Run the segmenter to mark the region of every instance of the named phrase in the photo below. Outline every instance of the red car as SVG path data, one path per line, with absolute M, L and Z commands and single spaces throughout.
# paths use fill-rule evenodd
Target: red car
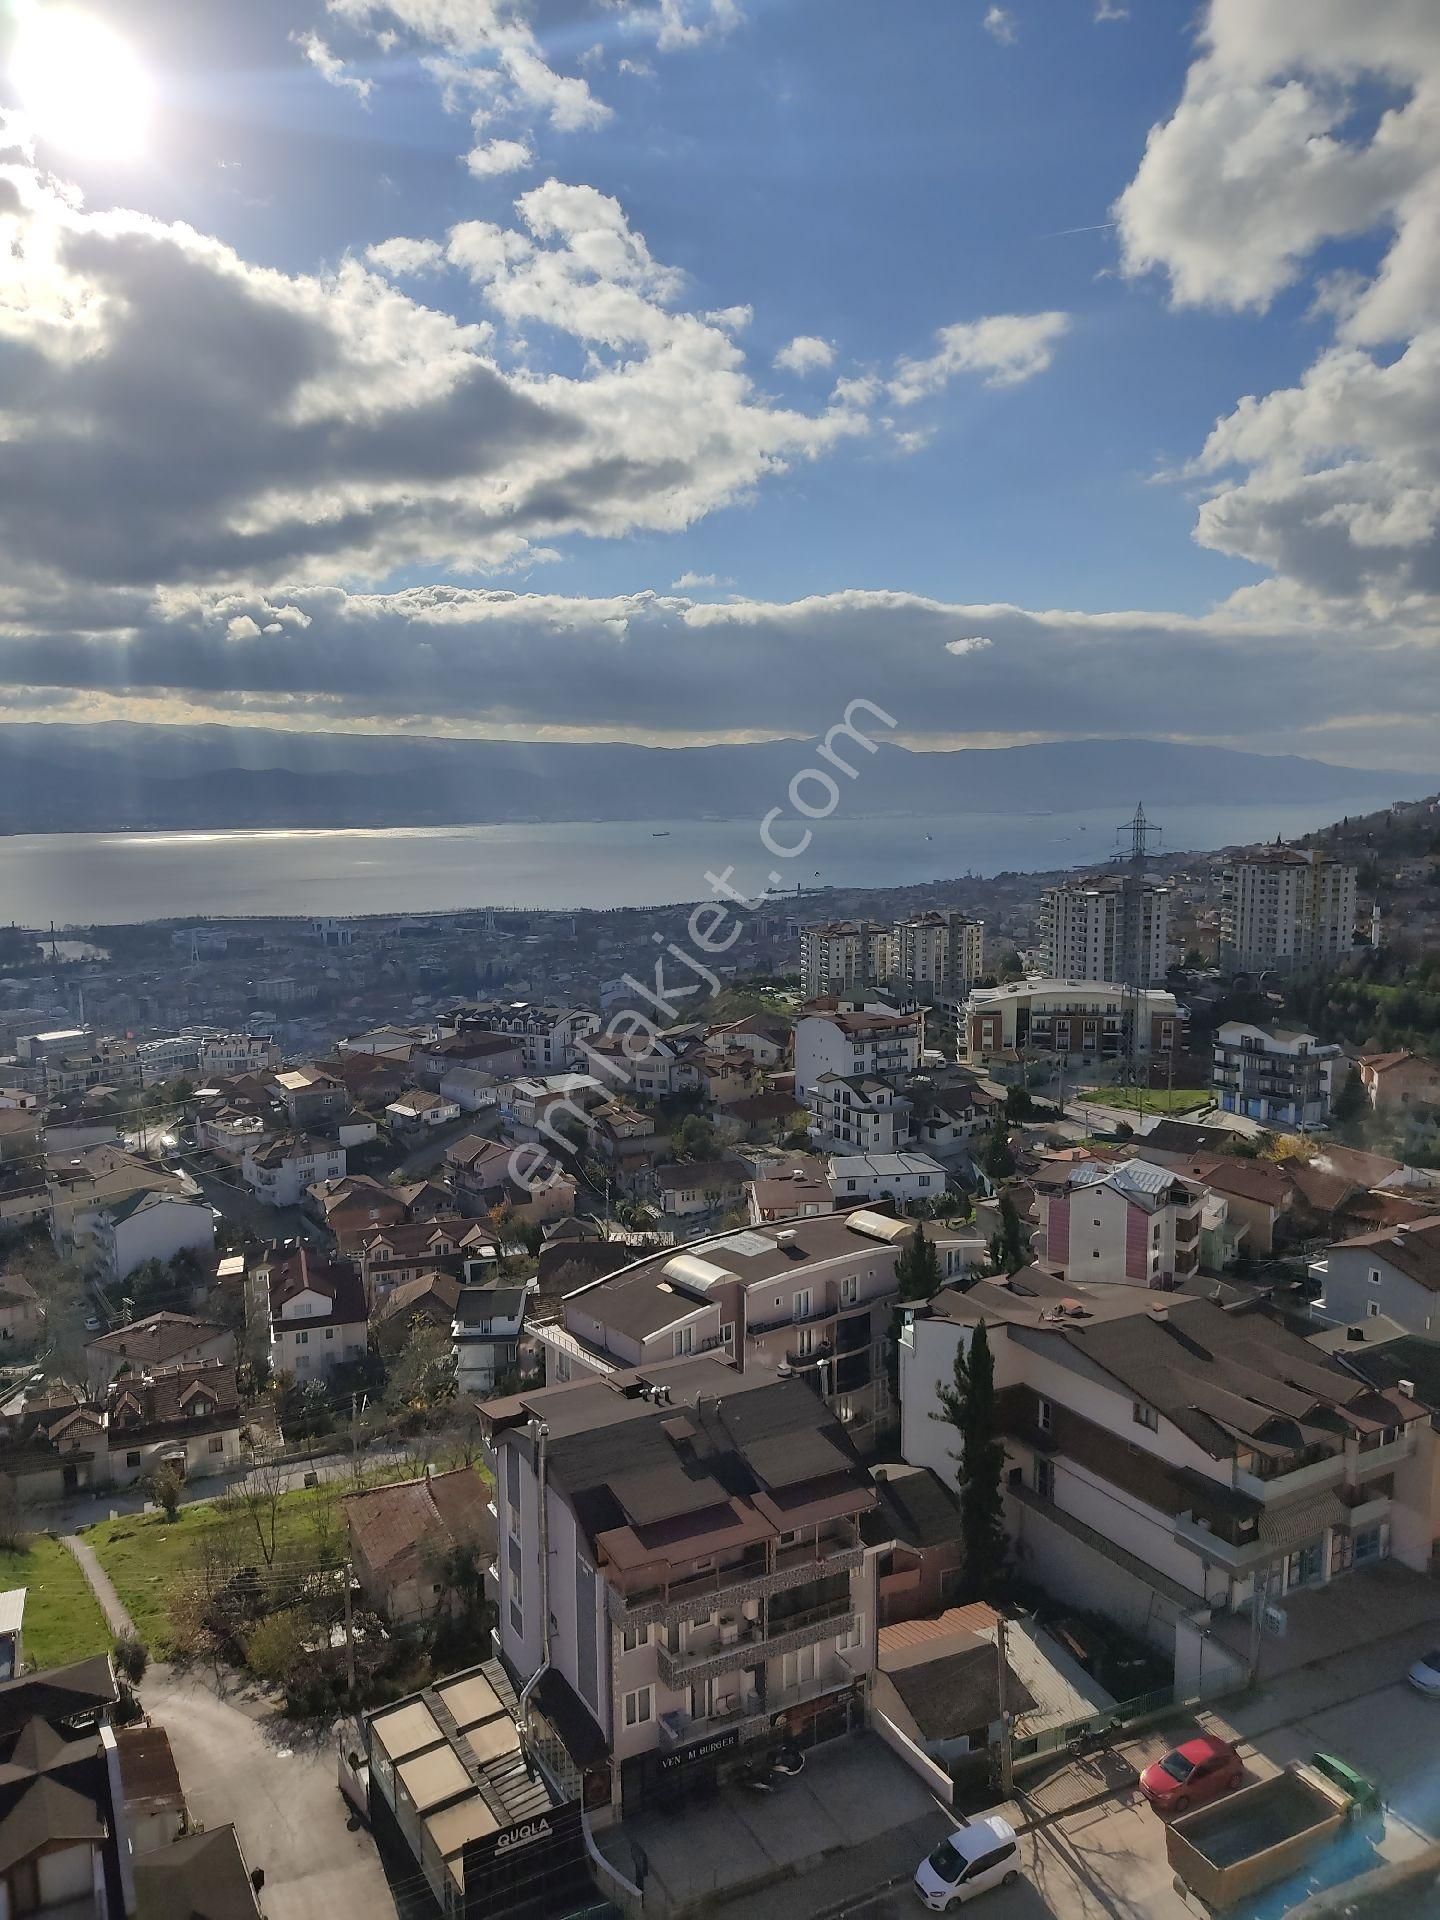
M 1145 1769 L 1138 1780 L 1142 1792 L 1153 1807 L 1164 1816 L 1178 1815 L 1236 1789 L 1242 1782 L 1245 1768 L 1236 1748 L 1221 1739 L 1202 1735 L 1187 1741 Z

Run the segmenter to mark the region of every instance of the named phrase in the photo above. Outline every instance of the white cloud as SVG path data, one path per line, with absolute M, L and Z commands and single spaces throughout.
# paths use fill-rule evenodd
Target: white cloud
M 1123 5 L 1116 4 L 1116 0 L 1097 0 L 1094 16 L 1095 24 L 1125 21 L 1129 18 L 1129 8 Z
M 774 368 L 790 371 L 802 376 L 811 372 L 829 368 L 836 358 L 833 344 L 821 337 L 801 335 L 794 338 L 774 355 Z
M 519 140 L 496 138 L 478 145 L 465 157 L 469 172 L 478 177 L 490 177 L 523 170 L 533 165 L 534 155 L 528 143 Z
M 314 67 L 329 84 L 353 92 L 360 101 L 367 102 L 372 92 L 372 83 L 370 79 L 351 74 L 346 62 L 335 54 L 325 41 L 313 31 L 291 33 L 291 41 L 298 47 L 309 64 Z
M 1004 314 L 942 328 L 936 333 L 937 351 L 926 359 L 901 358 L 888 384 L 888 393 L 897 404 L 907 406 L 945 386 L 958 372 L 984 373 L 986 386 L 1003 387 L 1019 384 L 1050 368 L 1056 346 L 1069 327 L 1069 316 L 1055 311 L 1033 314 Z
M 469 276 L 483 317 L 467 323 L 413 298 L 353 258 L 328 275 L 289 275 L 255 265 L 193 229 L 130 213 L 88 213 L 29 168 L 9 168 L 0 183 L 0 341 L 27 369 L 0 404 L 0 549 L 13 558 L 6 575 L 35 587 L 63 576 L 117 587 L 277 576 L 378 579 L 397 566 L 478 569 L 516 566 L 569 532 L 611 538 L 637 529 L 678 530 L 795 462 L 819 457 L 870 428 L 862 410 L 834 403 L 812 410 L 775 405 L 756 389 L 731 333 L 684 309 L 684 276 L 653 256 L 616 201 L 590 188 L 549 181 L 519 198 L 516 224 L 465 223 L 450 233 L 446 259 Z M 582 344 L 583 364 L 570 375 L 507 368 L 496 358 L 497 320 L 510 339 L 541 322 Z M 437 266 L 435 243 L 399 235 L 370 256 L 386 275 Z
M 1017 41 L 1018 27 L 1014 14 L 998 4 L 991 4 L 983 17 L 984 30 L 1001 45 L 1012 45 Z
M 672 584 L 672 590 L 677 591 L 711 588 L 730 587 L 734 586 L 734 580 L 728 576 L 720 576 L 714 573 L 700 573 L 687 571 L 679 576 Z
M 1384 247 L 1377 268 L 1318 274 L 1311 317 L 1332 323 L 1337 335 L 1293 388 L 1243 400 L 1212 432 L 1194 470 L 1221 478 L 1199 512 L 1198 540 L 1271 569 L 1281 577 L 1246 592 L 1247 603 L 1293 606 L 1308 598 L 1359 600 L 1380 611 L 1440 592 L 1440 426 L 1436 398 L 1440 337 L 1440 10 L 1419 0 L 1375 0 L 1360 11 L 1339 0 L 1315 0 L 1299 10 L 1283 0 L 1215 0 L 1175 113 L 1151 132 L 1140 168 L 1116 205 L 1126 271 L 1165 273 L 1174 303 L 1261 309 L 1305 277 L 1321 248 L 1350 236 L 1378 234 Z
M 425 273 L 443 266 L 445 259 L 444 249 L 433 239 L 397 236 L 368 247 L 365 258 L 370 264 L 390 275 L 400 277 Z
M 661 53 L 696 47 L 708 41 L 726 37 L 743 22 L 744 16 L 737 0 L 658 0 L 655 5 L 631 4 L 631 0 L 606 0 L 622 13 L 627 29 L 653 37 Z
M 647 61 L 639 58 L 623 57 L 617 61 L 617 71 L 639 78 L 650 79 L 655 77 L 655 68 Z

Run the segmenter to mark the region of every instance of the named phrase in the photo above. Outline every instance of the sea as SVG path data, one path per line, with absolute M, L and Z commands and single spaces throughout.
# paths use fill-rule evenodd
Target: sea
M 80 928 L 192 917 L 405 914 L 477 908 L 599 909 L 689 902 L 711 894 L 707 872 L 723 875 L 749 898 L 823 888 L 896 886 L 975 875 L 1099 865 L 1127 842 L 1120 810 L 847 817 L 842 806 L 829 818 L 808 823 L 812 839 L 791 857 L 778 857 L 761 843 L 760 818 L 666 822 L 588 822 L 377 829 L 88 833 L 0 836 L 0 924 Z M 1157 810 L 1159 856 L 1293 836 L 1324 826 L 1345 809 L 1327 803 L 1230 805 L 1207 803 Z M 789 815 L 772 829 L 778 843 L 797 846 L 802 824 Z

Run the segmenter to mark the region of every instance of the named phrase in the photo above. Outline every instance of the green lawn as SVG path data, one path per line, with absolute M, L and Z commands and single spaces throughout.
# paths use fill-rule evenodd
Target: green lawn
M 1182 1114 L 1211 1105 L 1214 1099 L 1212 1090 L 1204 1088 L 1172 1088 L 1101 1087 L 1081 1089 L 1074 1097 L 1078 1102 L 1126 1110 L 1142 1110 L 1148 1113 Z
M 27 1590 L 24 1624 L 25 1659 L 34 1667 L 43 1668 L 67 1664 L 110 1649 L 113 1640 L 100 1609 L 72 1555 L 55 1539 L 37 1534 L 27 1552 L 0 1550 L 0 1591 L 24 1586 Z

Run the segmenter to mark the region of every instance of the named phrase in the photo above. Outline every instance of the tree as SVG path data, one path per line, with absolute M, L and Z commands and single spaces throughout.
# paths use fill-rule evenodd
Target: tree
M 1013 1176 L 1016 1169 L 1015 1158 L 1010 1146 L 1007 1127 L 1003 1117 L 998 1115 L 992 1125 L 982 1159 L 982 1169 L 993 1182 Z
M 174 1464 L 167 1462 L 161 1464 L 150 1477 L 149 1486 L 151 1496 L 162 1509 L 167 1519 L 173 1522 L 177 1517 L 185 1483 L 183 1472 Z
M 920 1222 L 905 1243 L 896 1263 L 897 1297 L 900 1304 L 930 1300 L 939 1289 L 942 1277 L 937 1253 Z
M 1004 1446 L 998 1436 L 993 1361 L 983 1317 L 977 1325 L 967 1352 L 963 1341 L 957 1344 L 952 1385 L 936 1383 L 942 1411 L 931 1416 L 953 1426 L 960 1444 L 951 1457 L 956 1460 L 967 1590 L 980 1600 L 992 1596 L 999 1582 L 1006 1550 L 1001 1483 L 1004 1466 Z
M 1340 1092 L 1332 1105 L 1332 1119 L 1337 1126 L 1350 1126 L 1362 1120 L 1368 1112 L 1369 1101 L 1359 1069 L 1352 1065 Z
M 149 1647 L 137 1635 L 130 1633 L 118 1637 L 114 1644 L 113 1657 L 115 1666 L 132 1686 L 138 1685 L 143 1678 L 149 1663 Z
M 427 1415 L 454 1398 L 456 1387 L 456 1354 L 448 1334 L 434 1323 L 420 1322 L 414 1325 L 406 1344 L 392 1366 L 386 1390 L 386 1404 L 394 1413 Z
M 1025 1265 L 1028 1252 L 1028 1243 L 1018 1210 L 1009 1194 L 1002 1193 L 999 1204 L 1000 1224 L 998 1231 L 991 1237 L 989 1249 L 992 1269 L 996 1273 L 1015 1274 Z
M 673 1144 L 676 1158 L 681 1161 L 702 1161 L 712 1157 L 716 1149 L 716 1133 L 712 1124 L 704 1115 L 692 1113 L 686 1116 L 673 1136 Z

